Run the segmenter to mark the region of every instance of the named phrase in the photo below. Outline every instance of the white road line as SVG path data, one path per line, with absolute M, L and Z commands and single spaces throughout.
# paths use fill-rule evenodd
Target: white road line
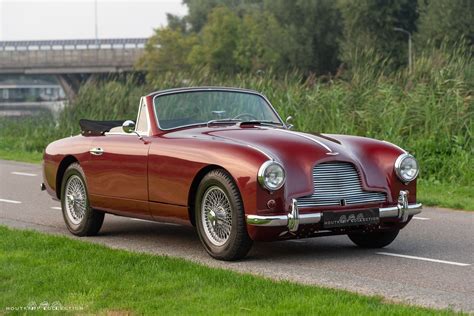
M 430 220 L 430 218 L 422 217 L 420 217 L 414 216 L 413 219 L 422 220 Z
M 426 261 L 438 263 L 442 263 L 447 264 L 459 266 L 470 266 L 471 264 L 455 262 L 442 260 L 428 258 L 422 257 L 413 256 L 398 254 L 382 252 L 378 252 L 375 254 L 384 255 L 398 257 L 412 259 Z
M 0 202 L 2 202 L 16 204 L 20 204 L 23 202 L 19 201 L 4 199 L 0 199 Z
M 51 209 L 58 210 L 62 210 L 62 208 L 61 207 L 53 206 L 55 207 L 51 207 Z
M 11 174 L 24 176 L 35 177 L 38 175 L 36 174 L 31 173 L 19 172 L 11 172 Z

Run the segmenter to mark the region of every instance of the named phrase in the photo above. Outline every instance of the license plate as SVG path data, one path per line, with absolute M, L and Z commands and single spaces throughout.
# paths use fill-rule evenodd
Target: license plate
M 379 223 L 379 209 L 370 209 L 368 210 L 355 211 L 339 212 L 323 212 L 323 227 L 325 228 L 344 227 L 366 225 L 376 224 Z

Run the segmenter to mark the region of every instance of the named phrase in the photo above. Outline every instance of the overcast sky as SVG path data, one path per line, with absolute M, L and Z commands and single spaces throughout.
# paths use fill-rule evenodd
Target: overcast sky
M 21 0 L 0 0 L 0 41 L 15 40 L 74 39 L 95 38 L 95 0 L 90 0 L 31 0 L 27 1 Z M 181 4 L 181 0 L 139 0 L 133 1 L 97 0 L 98 32 L 98 38 L 148 37 L 153 33 L 153 29 L 166 24 L 166 13 L 173 13 L 181 16 L 186 14 L 187 8 Z

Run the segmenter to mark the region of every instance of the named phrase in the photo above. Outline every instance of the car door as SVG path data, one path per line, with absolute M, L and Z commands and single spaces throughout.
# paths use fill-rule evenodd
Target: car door
M 140 103 L 136 126 L 135 133 L 125 133 L 119 128 L 115 128 L 103 136 L 96 137 L 92 143 L 90 152 L 91 156 L 87 182 L 92 206 L 101 209 L 118 214 L 145 218 L 149 218 L 148 201 L 148 176 L 147 171 L 149 143 L 149 119 L 146 104 L 143 98 Z

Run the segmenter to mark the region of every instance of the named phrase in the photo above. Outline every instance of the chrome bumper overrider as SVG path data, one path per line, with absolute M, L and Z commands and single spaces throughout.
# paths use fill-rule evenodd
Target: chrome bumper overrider
M 299 225 L 306 224 L 311 224 L 320 223 L 322 216 L 322 212 L 305 214 L 300 214 L 297 205 L 297 200 L 293 198 L 290 211 L 287 215 L 270 216 L 252 215 L 247 215 L 246 218 L 247 224 L 258 226 L 287 226 L 290 232 L 297 232 Z M 419 203 L 415 204 L 408 204 L 408 191 L 400 191 L 397 206 L 383 208 L 379 208 L 379 212 L 380 218 L 398 218 L 402 222 L 406 222 L 410 216 L 420 213 L 423 205 Z

